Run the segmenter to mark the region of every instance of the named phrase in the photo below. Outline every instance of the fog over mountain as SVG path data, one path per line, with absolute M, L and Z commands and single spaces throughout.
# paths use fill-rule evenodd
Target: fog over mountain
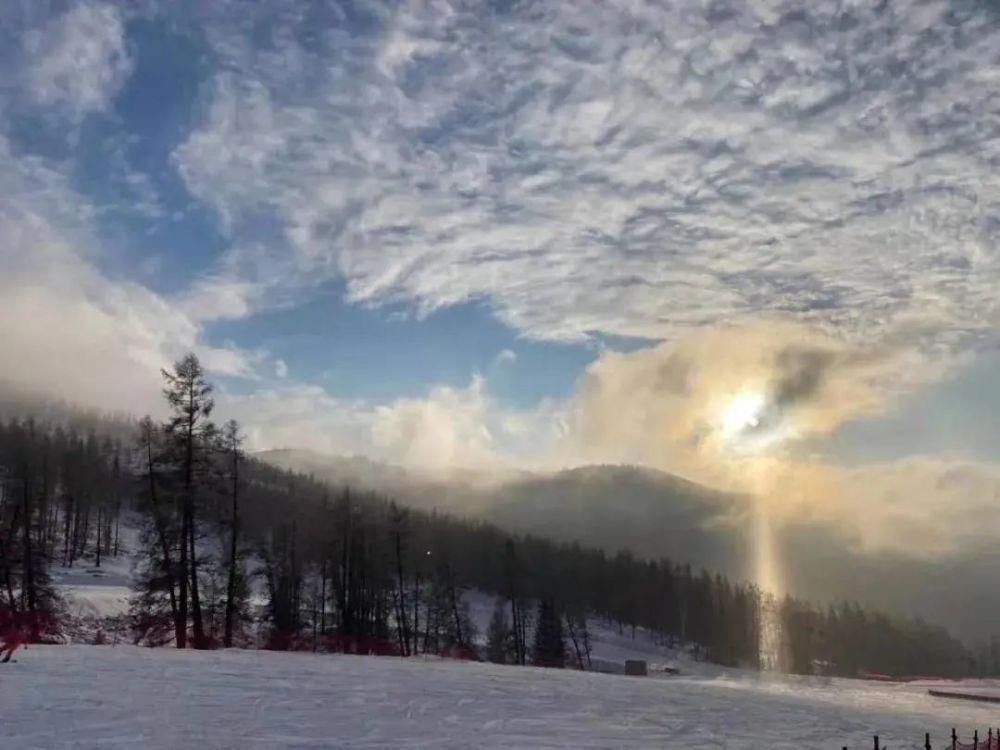
M 600 548 L 612 554 L 626 549 L 637 557 L 653 559 L 666 557 L 741 579 L 751 578 L 755 541 L 746 498 L 708 488 L 667 473 L 642 467 L 605 465 L 583 467 L 555 472 L 511 472 L 501 475 L 472 471 L 441 474 L 414 471 L 360 457 L 336 457 L 303 450 L 273 450 L 256 453 L 258 458 L 282 468 L 310 474 L 333 485 L 369 488 L 385 493 L 410 506 L 475 517 L 494 522 L 507 529 Z M 1000 614 L 993 593 L 1000 566 L 1000 553 L 981 543 L 945 556 L 927 558 L 916 547 L 911 556 L 893 552 L 864 552 L 850 537 L 823 523 L 787 523 L 776 530 L 777 553 L 784 570 L 788 592 L 818 601 L 846 599 L 908 615 L 917 615 L 950 628 L 958 635 L 974 642 L 989 638 L 994 617 Z

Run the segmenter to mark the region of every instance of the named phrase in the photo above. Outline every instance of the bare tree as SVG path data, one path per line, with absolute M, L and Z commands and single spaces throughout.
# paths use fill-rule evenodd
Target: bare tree
M 231 486 L 231 496 L 232 506 L 230 522 L 230 542 L 224 628 L 224 645 L 228 648 L 232 646 L 233 636 L 233 627 L 237 604 L 236 600 L 239 569 L 241 562 L 239 554 L 239 533 L 240 525 L 239 504 L 240 482 L 240 465 L 243 458 L 242 445 L 244 440 L 238 423 L 231 419 L 223 428 L 223 445 L 229 462 Z

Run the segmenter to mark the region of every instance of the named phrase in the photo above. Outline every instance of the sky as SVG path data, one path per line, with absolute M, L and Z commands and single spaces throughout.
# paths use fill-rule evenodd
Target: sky
M 219 414 L 242 420 L 253 448 L 300 447 L 427 468 L 555 468 L 593 462 L 645 464 L 724 488 L 766 494 L 780 511 L 852 523 L 860 545 L 893 545 L 905 538 L 945 551 L 969 534 L 1000 534 L 981 515 L 1000 495 L 1000 336 L 1000 177 L 1000 12 L 994 3 L 953 0 L 802 3 L 726 0 L 531 2 L 57 2 L 9 0 L 0 14 L 0 380 L 91 406 L 160 413 L 159 370 L 188 351 L 198 352 L 217 388 Z

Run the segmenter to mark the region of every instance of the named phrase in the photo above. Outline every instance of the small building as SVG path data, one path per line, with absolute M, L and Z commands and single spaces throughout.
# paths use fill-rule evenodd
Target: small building
M 642 660 L 625 660 L 625 675 L 630 676 L 642 676 L 644 677 L 648 675 L 648 670 L 646 661 Z

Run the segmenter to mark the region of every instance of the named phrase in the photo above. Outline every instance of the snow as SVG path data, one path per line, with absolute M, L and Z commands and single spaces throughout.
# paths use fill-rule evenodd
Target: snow
M 930 697 L 927 684 L 895 684 L 757 674 L 694 661 L 688 653 L 666 647 L 640 629 L 635 635 L 594 619 L 588 623 L 596 668 L 620 671 L 625 658 L 646 659 L 654 670 L 648 678 L 446 661 L 430 657 L 403 659 L 236 650 L 205 652 L 114 646 L 34 646 L 18 655 L 18 662 L 0 666 L 0 748 L 295 748 L 703 748 L 750 749 L 871 747 L 874 733 L 890 748 L 923 748 L 923 732 L 931 731 L 935 747 L 944 747 L 953 725 L 967 735 L 1000 722 L 994 706 Z M 128 603 L 131 562 L 125 557 L 104 560 L 100 569 L 79 562 L 73 569 L 55 568 L 51 574 L 73 617 L 91 621 L 94 627 L 78 629 L 78 640 L 90 641 L 101 619 L 124 613 Z M 495 601 L 491 596 L 469 592 L 470 613 L 483 639 Z M 948 689 L 1000 690 L 1000 684 L 982 680 L 948 684 Z M 655 671 L 660 664 L 680 667 L 680 677 Z
M 230 650 L 212 652 L 74 645 L 30 647 L 12 664 L 0 666 L 0 747 L 33 748 L 401 748 L 754 748 L 870 747 L 873 733 L 891 748 L 922 747 L 923 731 L 929 731 L 942 747 L 952 725 L 983 732 L 996 717 L 995 707 L 931 698 L 923 685 L 897 685 L 738 673 L 647 678 L 446 661 Z
M 70 616 L 80 618 L 103 618 L 118 615 L 127 611 L 131 580 L 130 561 L 125 556 L 117 558 L 106 558 L 99 569 L 91 563 L 79 563 L 72 568 L 64 567 L 53 567 L 50 571 L 51 580 L 57 590 L 61 594 Z
M 592 617 L 587 619 L 593 667 L 599 671 L 623 673 L 626 659 L 644 659 L 654 671 L 664 666 L 681 667 L 686 672 L 701 671 L 702 665 L 695 662 L 687 652 L 670 648 L 660 643 L 653 635 L 641 628 L 637 629 L 635 638 L 631 638 L 631 630 L 627 628 L 620 634 L 616 625 Z M 490 619 L 494 610 L 496 598 L 478 591 L 465 592 L 464 599 L 468 602 L 470 616 L 478 631 L 480 645 L 484 645 Z M 529 644 L 533 635 L 533 624 L 529 621 L 527 635 Z M 567 636 L 567 644 L 572 657 L 572 647 Z M 531 608 L 529 613 L 533 616 L 535 611 Z

